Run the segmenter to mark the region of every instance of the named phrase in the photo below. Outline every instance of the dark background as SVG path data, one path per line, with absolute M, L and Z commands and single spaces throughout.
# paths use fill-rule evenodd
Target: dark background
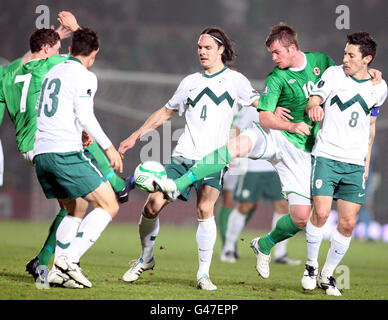
M 274 65 L 264 45 L 264 41 L 272 26 L 282 21 L 297 29 L 301 49 L 305 51 L 320 51 L 330 55 L 337 64 L 341 64 L 347 34 L 359 31 L 369 31 L 378 43 L 378 55 L 371 66 L 385 73 L 387 69 L 388 35 L 387 2 L 383 0 L 335 1 L 328 0 L 316 1 L 300 0 L 286 1 L 234 0 L 198 0 L 194 1 L 178 0 L 141 0 L 121 1 L 117 0 L 77 1 L 72 0 L 40 1 L 2 0 L 0 4 L 0 57 L 11 61 L 28 51 L 29 36 L 35 28 L 35 21 L 41 14 L 35 12 L 38 5 L 47 5 L 50 10 L 51 24 L 58 26 L 56 19 L 58 12 L 64 10 L 71 11 L 76 17 L 80 25 L 90 27 L 99 33 L 101 48 L 93 70 L 99 78 L 99 88 L 95 100 L 97 116 L 103 128 L 116 146 L 142 124 L 148 115 L 165 104 L 174 92 L 179 81 L 185 75 L 200 70 L 196 50 L 197 40 L 202 29 L 209 25 L 215 25 L 224 29 L 235 42 L 238 55 L 234 65 L 261 91 L 261 82 L 272 69 Z M 20 157 L 16 148 L 13 126 L 7 114 L 0 128 L 0 135 L 3 145 L 5 161 L 4 185 L 0 190 L 0 218 L 19 218 L 40 219 L 53 217 L 57 208 L 54 200 L 46 201 L 36 180 L 34 171 Z M 374 218 L 381 223 L 388 223 L 387 200 L 388 177 L 387 166 L 388 155 L 387 140 L 388 117 L 383 107 L 377 125 L 378 129 L 375 143 L 377 152 L 374 158 L 375 182 L 380 182 L 367 204 L 374 214 Z M 192 223 L 195 219 L 195 194 L 188 205 L 182 202 L 174 203 L 163 215 L 164 221 L 172 223 Z M 122 207 L 118 220 L 137 221 L 146 195 L 138 191 L 131 194 L 131 201 Z M 135 148 L 127 153 L 124 176 L 129 175 L 140 161 L 140 152 L 147 142 L 140 142 Z M 350 11 L 350 30 L 336 28 L 336 7 L 341 4 L 347 5 Z M 252 221 L 251 226 L 268 227 L 271 219 L 271 206 L 265 205 Z M 162 161 L 171 153 L 165 142 L 170 142 L 171 136 L 159 129 L 161 154 L 148 154 L 152 158 Z M 158 84 L 140 81 L 140 75 L 134 72 L 144 72 L 152 79 L 156 79 L 156 74 L 164 74 Z M 107 70 L 123 71 L 124 80 L 107 80 Z M 173 132 L 184 126 L 183 118 L 175 117 L 170 125 Z M 62 41 L 62 52 L 66 52 L 70 41 Z

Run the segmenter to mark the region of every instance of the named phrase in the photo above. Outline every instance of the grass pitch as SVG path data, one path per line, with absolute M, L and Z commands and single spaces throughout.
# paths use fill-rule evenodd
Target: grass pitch
M 234 264 L 227 264 L 219 261 L 220 243 L 218 238 L 215 248 L 211 270 L 211 279 L 219 288 L 214 293 L 196 289 L 196 275 L 198 263 L 197 248 L 195 239 L 196 227 L 179 227 L 162 225 L 155 247 L 156 266 L 154 270 L 145 272 L 137 282 L 130 284 L 123 282 L 121 277 L 128 268 L 128 262 L 139 257 L 140 247 L 137 224 L 111 223 L 95 245 L 82 257 L 81 264 L 85 274 L 94 285 L 91 289 L 76 290 L 57 288 L 46 290 L 37 289 L 31 276 L 25 272 L 25 264 L 37 254 L 46 237 L 49 222 L 0 221 L 0 300 L 159 300 L 331 300 L 387 300 L 388 294 L 386 285 L 388 280 L 388 244 L 380 242 L 364 242 L 353 240 L 347 254 L 341 264 L 346 266 L 342 273 L 334 274 L 337 278 L 349 270 L 349 289 L 344 290 L 341 298 L 327 296 L 323 290 L 317 289 L 311 292 L 305 292 L 301 287 L 300 282 L 304 269 L 304 265 L 296 266 L 279 265 L 271 263 L 271 274 L 269 279 L 261 279 L 254 268 L 255 258 L 249 246 L 250 240 L 258 235 L 265 235 L 263 231 L 258 233 L 251 230 L 244 230 L 239 240 L 239 251 L 242 257 Z M 301 233 L 291 239 L 288 244 L 289 256 L 305 261 L 305 236 Z M 330 243 L 325 239 L 321 245 L 320 265 L 323 265 Z

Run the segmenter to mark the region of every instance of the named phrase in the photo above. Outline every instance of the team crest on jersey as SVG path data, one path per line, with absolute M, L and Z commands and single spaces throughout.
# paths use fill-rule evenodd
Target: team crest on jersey
M 320 189 L 321 188 L 323 183 L 321 179 L 317 179 L 315 182 L 315 185 L 317 189 Z
M 223 85 L 225 82 L 225 78 L 223 77 L 219 79 L 218 82 L 219 85 Z
M 263 90 L 262 94 L 265 95 L 267 95 L 270 91 L 270 89 L 267 85 Z
M 317 76 L 319 76 L 321 72 L 320 68 L 316 66 L 313 68 L 313 73 Z

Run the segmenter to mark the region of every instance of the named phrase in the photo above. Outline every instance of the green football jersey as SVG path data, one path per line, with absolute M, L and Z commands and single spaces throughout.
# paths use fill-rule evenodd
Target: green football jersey
M 22 57 L 19 58 L 7 64 L 0 66 L 0 80 L 6 73 L 11 72 L 19 67 L 22 59 Z M 5 108 L 5 103 L 2 103 L 0 100 L 0 126 L 3 120 Z
M 16 143 L 20 153 L 24 153 L 34 149 L 34 138 L 36 130 L 36 120 L 37 116 L 36 105 L 40 94 L 41 86 L 45 76 L 50 69 L 57 64 L 69 59 L 69 55 L 55 55 L 45 59 L 32 60 L 12 71 L 6 73 L 0 81 L 0 105 L 5 104 L 11 119 L 14 124 L 16 132 Z
M 21 57 L 7 64 L 0 66 L 0 78 L 2 78 L 5 74 L 14 70 L 19 67 L 22 59 L 22 57 Z
M 319 129 L 319 122 L 313 123 L 305 112 L 305 107 L 308 101 L 310 92 L 315 84 L 326 69 L 334 64 L 331 58 L 322 53 L 317 53 L 305 52 L 306 60 L 306 65 L 302 68 L 296 68 L 280 69 L 277 67 L 266 77 L 265 87 L 260 97 L 259 102 L 258 109 L 274 112 L 277 106 L 280 106 L 289 109 L 293 118 L 292 122 L 297 123 L 303 121 L 313 127 L 309 136 L 305 136 L 287 131 L 281 131 L 291 143 L 300 148 L 306 151 L 311 152 L 314 144 L 316 135 Z

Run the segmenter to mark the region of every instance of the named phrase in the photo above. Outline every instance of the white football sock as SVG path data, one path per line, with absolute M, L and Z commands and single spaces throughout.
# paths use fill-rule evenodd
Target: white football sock
M 67 215 L 63 219 L 57 229 L 56 234 L 56 243 L 54 260 L 55 262 L 56 258 L 64 254 L 64 250 L 69 247 L 71 242 L 72 242 L 76 235 L 82 219 Z M 54 270 L 56 265 L 53 265 Z
M 147 218 L 142 214 L 140 218 L 139 225 L 139 233 L 141 242 L 142 250 L 141 257 L 145 262 L 149 262 L 153 256 L 153 246 L 154 248 L 156 238 L 159 232 L 159 217 L 152 219 Z
M 349 247 L 351 240 L 351 236 L 347 237 L 343 235 L 336 229 L 332 233 L 331 239 L 331 243 L 329 251 L 324 265 L 321 272 L 322 275 L 328 277 L 333 276 L 335 269 L 339 264 L 343 258 Z
M 306 264 L 307 264 L 314 267 L 314 268 L 318 268 L 318 258 L 320 246 L 323 238 L 324 228 L 322 227 L 317 227 L 312 224 L 310 220 L 307 223 L 305 230 L 306 232 L 306 245 L 307 255 L 306 253 L 307 259 Z
M 277 243 L 276 244 L 274 248 L 273 255 L 274 260 L 275 260 L 284 256 L 287 254 L 287 245 L 288 239 L 286 239 Z M 275 211 L 273 215 L 272 224 L 272 229 L 274 229 L 275 228 L 278 221 L 278 220 L 284 216 L 284 214 L 281 214 Z
M 97 240 L 108 224 L 111 222 L 112 218 L 106 211 L 100 208 L 96 208 L 87 215 L 82 221 L 79 227 L 78 232 L 76 236 L 71 243 L 65 254 L 71 262 L 77 263 L 83 255 Z
M 229 251 L 234 252 L 237 240 L 245 225 L 246 215 L 240 213 L 237 208 L 234 208 L 230 214 L 229 217 L 228 221 L 226 234 L 225 243 L 223 250 L 223 254 Z
M 197 280 L 205 275 L 209 275 L 210 266 L 214 247 L 216 241 L 217 231 L 215 220 L 213 215 L 213 217 L 206 219 L 198 219 L 198 227 L 196 235 L 196 239 L 198 247 L 199 268 L 197 274 Z

